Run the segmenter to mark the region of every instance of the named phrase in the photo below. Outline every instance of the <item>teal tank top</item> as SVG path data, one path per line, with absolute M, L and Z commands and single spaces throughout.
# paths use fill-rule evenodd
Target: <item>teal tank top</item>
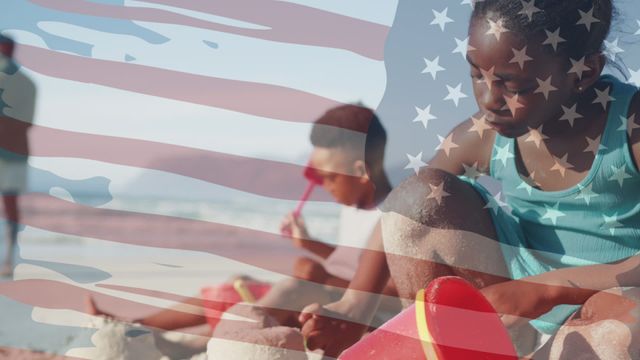
M 507 265 L 514 279 L 535 275 L 560 268 L 607 263 L 630 257 L 640 252 L 640 174 L 633 160 L 627 137 L 628 108 L 637 89 L 610 76 L 603 76 L 602 80 L 610 83 L 612 87 L 611 96 L 616 100 L 611 103 L 605 128 L 601 138 L 601 144 L 588 174 L 578 185 L 559 191 L 543 191 L 528 185 L 517 171 L 515 159 L 515 139 L 510 139 L 497 134 L 490 163 L 490 175 L 501 182 L 505 201 L 511 209 L 512 226 L 506 231 L 499 232 L 501 244 Z M 533 325 L 544 333 L 552 333 L 578 307 L 565 305 L 557 307 Z
M 603 80 L 612 83 L 611 96 L 616 99 L 611 105 L 600 146 L 588 175 L 577 185 L 563 191 L 543 191 L 529 186 L 517 171 L 515 157 L 509 157 L 505 166 L 498 156 L 498 149 L 508 147 L 510 153 L 514 154 L 515 140 L 496 135 L 494 151 L 490 165 L 491 175 L 501 182 L 504 196 L 522 230 L 524 237 L 519 245 L 535 251 L 540 260 L 550 269 L 616 261 L 634 255 L 640 251 L 640 173 L 636 167 L 631 154 L 627 136 L 627 113 L 631 100 L 637 89 L 610 76 L 604 76 Z

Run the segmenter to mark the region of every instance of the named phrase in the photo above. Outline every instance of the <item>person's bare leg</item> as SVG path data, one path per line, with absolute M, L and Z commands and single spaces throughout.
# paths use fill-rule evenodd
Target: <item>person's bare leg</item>
M 545 345 L 532 356 L 533 359 L 571 360 L 592 359 L 630 359 L 635 360 L 640 358 L 640 289 L 635 288 L 630 290 L 613 289 L 606 292 L 601 292 L 591 297 L 560 329 Z
M 104 316 L 126 321 L 135 322 L 150 327 L 162 330 L 173 330 L 191 327 L 201 325 L 206 323 L 206 319 L 203 308 L 203 300 L 195 297 L 187 299 L 171 308 L 164 310 L 158 312 L 143 318 L 137 319 L 120 319 L 115 315 L 107 312 L 97 306 L 92 298 L 89 296 L 86 300 L 86 305 L 87 313 L 93 315 Z
M 326 304 L 335 300 L 324 285 L 294 278 L 280 280 L 274 284 L 264 297 L 257 301 L 255 305 L 259 308 L 266 314 L 270 316 L 279 324 L 289 326 L 299 326 L 297 318 L 299 312 L 307 305 L 313 303 Z
M 0 270 L 0 276 L 9 276 L 13 273 L 14 255 L 17 240 L 19 221 L 18 199 L 18 195 L 14 194 L 3 194 L 3 203 L 6 216 L 6 255 L 1 269 Z

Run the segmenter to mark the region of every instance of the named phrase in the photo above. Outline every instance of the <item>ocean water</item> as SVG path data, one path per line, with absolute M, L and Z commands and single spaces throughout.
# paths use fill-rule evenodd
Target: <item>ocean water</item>
M 122 211 L 123 218 L 127 218 L 125 212 L 132 212 L 142 214 L 152 214 L 234 226 L 275 234 L 279 233 L 280 224 L 284 217 L 294 209 L 297 203 L 292 201 L 270 201 L 264 198 L 248 198 L 200 201 L 173 199 L 143 198 L 120 196 L 119 195 L 96 208 Z M 302 216 L 307 226 L 309 232 L 314 238 L 330 243 L 335 243 L 340 206 L 332 203 L 309 202 L 303 207 Z M 84 220 L 82 212 L 61 210 L 46 204 L 40 207 L 38 202 L 23 200 L 21 208 L 27 217 L 30 213 L 42 217 L 50 216 L 61 221 L 68 221 L 81 224 Z M 76 242 L 79 238 L 59 233 L 55 233 L 26 227 L 22 232 L 21 237 L 36 243 L 61 243 Z M 103 200 L 87 196 L 79 200 L 87 203 L 102 202 Z

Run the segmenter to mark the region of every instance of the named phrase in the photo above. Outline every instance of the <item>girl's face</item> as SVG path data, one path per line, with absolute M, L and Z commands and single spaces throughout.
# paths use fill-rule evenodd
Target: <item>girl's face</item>
M 575 98 L 577 75 L 568 73 L 571 63 L 566 57 L 549 52 L 551 45 L 543 45 L 544 35 L 525 40 L 511 32 L 501 32 L 498 18 L 493 20 L 493 25 L 485 17 L 472 20 L 469 29 L 469 41 L 470 49 L 467 53 L 467 59 L 470 64 L 475 98 L 481 111 L 485 114 L 487 122 L 501 135 L 513 138 L 526 134 L 530 129 L 536 129 L 546 122 L 559 119 L 563 115 L 562 105 L 571 107 Z M 543 52 L 543 46 L 550 48 Z M 496 33 L 501 33 L 498 41 Z M 547 87 L 549 78 L 551 87 Z

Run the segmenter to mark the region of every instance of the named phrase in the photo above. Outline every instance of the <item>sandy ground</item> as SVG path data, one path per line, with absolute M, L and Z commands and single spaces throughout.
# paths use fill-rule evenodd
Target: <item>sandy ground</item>
M 75 360 L 74 358 L 70 357 L 52 354 L 43 353 L 25 349 L 21 349 L 5 347 L 0 347 L 0 359 L 23 360 Z

